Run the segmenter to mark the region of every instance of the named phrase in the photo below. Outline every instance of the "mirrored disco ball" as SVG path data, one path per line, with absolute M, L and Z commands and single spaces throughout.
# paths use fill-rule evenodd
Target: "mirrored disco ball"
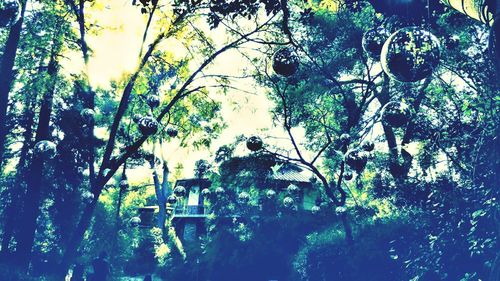
M 392 34 L 387 40 L 383 46 L 381 54 L 381 62 L 383 69 L 387 75 L 393 79 L 403 82 L 416 82 L 430 76 L 439 63 L 440 57 L 440 49 L 439 42 L 436 36 L 424 29 L 419 27 L 408 27 L 399 30 Z
M 21 11 L 21 6 L 18 0 L 0 0 L 0 27 L 9 27 L 13 25 L 20 19 Z
M 297 56 L 291 48 L 286 47 L 278 50 L 273 57 L 273 70 L 278 74 L 284 76 L 290 76 L 294 74 L 298 69 L 299 64 L 299 60 Z
M 384 44 L 391 34 L 388 30 L 383 27 L 376 27 L 365 32 L 362 39 L 362 47 L 364 51 L 371 59 L 375 60 L 379 60 L 381 54 L 382 48 Z

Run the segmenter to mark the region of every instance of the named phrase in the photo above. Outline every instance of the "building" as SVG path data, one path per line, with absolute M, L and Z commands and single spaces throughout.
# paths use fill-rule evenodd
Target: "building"
M 311 172 L 297 165 L 288 163 L 281 163 L 267 159 L 253 159 L 246 157 L 246 159 L 240 158 L 235 158 L 231 159 L 229 164 L 231 168 L 229 173 L 221 173 L 221 177 L 226 177 L 221 181 L 227 186 L 252 186 L 261 190 L 263 194 L 270 189 L 274 190 L 281 200 L 286 196 L 288 186 L 293 184 L 299 187 L 298 191 L 295 197 L 297 201 L 296 205 L 299 209 L 306 210 L 310 210 L 316 204 L 319 194 L 313 183 L 315 178 Z M 173 187 L 182 186 L 186 189 L 186 196 L 175 205 L 172 222 L 177 232 L 177 235 L 185 241 L 193 241 L 198 237 L 206 233 L 205 224 L 205 220 L 210 212 L 209 207 L 209 202 L 202 193 L 202 189 L 211 188 L 211 182 L 207 179 L 198 179 L 195 178 L 178 180 Z M 251 166 L 244 164 L 249 161 L 259 169 L 253 169 Z M 234 190 L 238 193 L 244 190 Z

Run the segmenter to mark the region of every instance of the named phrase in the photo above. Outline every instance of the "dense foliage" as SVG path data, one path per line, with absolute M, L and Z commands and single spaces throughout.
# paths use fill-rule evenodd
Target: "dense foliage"
M 126 3 L 131 20 L 118 27 L 108 23 L 114 9 L 120 9 L 114 1 L 56 0 L 0 0 L 0 197 L 0 280 L 61 280 L 79 264 L 91 272 L 94 259 L 103 251 L 108 252 L 112 278 L 153 274 L 165 280 L 500 280 L 500 249 L 497 238 L 500 233 L 499 179 L 500 163 L 500 92 L 488 26 L 435 1 L 344 1 L 330 0 L 298 1 L 274 0 L 229 1 L 139 0 Z M 129 42 L 134 56 L 119 58 L 136 62 L 134 68 L 101 85 L 92 69 L 109 35 L 131 27 L 125 35 L 138 37 L 138 43 Z M 270 113 L 267 129 L 244 137 L 240 131 L 233 142 L 215 148 L 228 130 L 243 130 L 226 118 L 228 107 L 246 107 L 252 96 L 265 96 Z M 177 162 L 171 159 L 180 150 L 212 152 L 213 160 L 186 156 Z M 278 179 L 278 175 L 305 172 L 311 173 L 309 179 Z M 219 73 L 230 68 L 233 60 L 244 61 L 242 73 Z M 193 164 L 193 174 L 182 169 Z M 250 91 L 241 90 L 250 81 Z M 243 93 L 245 102 L 235 98 Z

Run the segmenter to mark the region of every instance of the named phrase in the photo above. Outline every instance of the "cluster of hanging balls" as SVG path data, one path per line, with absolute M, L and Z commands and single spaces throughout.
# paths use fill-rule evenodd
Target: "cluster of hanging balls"
M 440 48 L 438 38 L 427 30 L 415 26 L 400 29 L 391 34 L 388 30 L 383 27 L 377 27 L 369 30 L 363 35 L 362 44 L 363 49 L 368 56 L 374 60 L 380 60 L 384 72 L 391 78 L 403 82 L 416 82 L 430 76 L 439 63 L 440 57 Z M 274 72 L 284 77 L 288 77 L 296 73 L 299 67 L 299 58 L 292 48 L 288 47 L 284 47 L 274 53 L 272 65 Z
M 380 60 L 384 72 L 391 78 L 403 82 L 416 82 L 430 76 L 439 63 L 440 57 L 440 48 L 438 38 L 427 30 L 416 26 L 401 28 L 391 35 L 383 26 L 368 30 L 363 36 L 362 43 L 363 50 L 372 60 Z
M 0 0 L 0 28 L 3 27 L 9 27 L 13 25 L 19 21 L 21 13 L 21 5 L 19 1 L 17 0 Z

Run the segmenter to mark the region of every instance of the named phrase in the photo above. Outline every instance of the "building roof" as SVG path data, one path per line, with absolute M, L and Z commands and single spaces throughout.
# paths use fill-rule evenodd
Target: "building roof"
M 189 187 L 195 185 L 199 185 L 203 187 L 207 187 L 211 185 L 211 181 L 207 179 L 203 178 L 189 178 L 185 179 L 180 179 L 176 181 L 175 186 L 180 186 Z
M 294 182 L 298 182 L 307 183 L 311 182 L 312 172 L 305 170 L 298 166 L 293 164 L 288 164 L 285 166 L 283 166 L 269 173 L 268 176 L 269 179 L 285 181 Z

